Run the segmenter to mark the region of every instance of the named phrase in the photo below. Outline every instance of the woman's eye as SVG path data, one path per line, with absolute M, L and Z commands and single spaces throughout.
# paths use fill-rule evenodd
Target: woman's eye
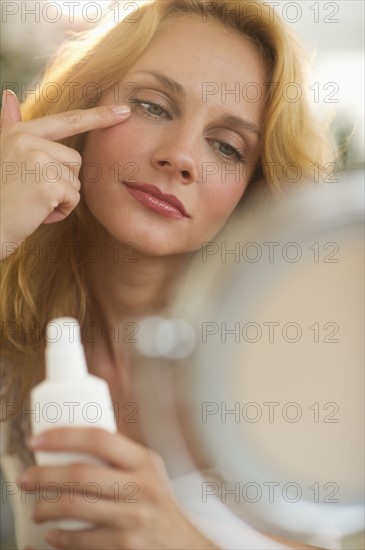
M 169 114 L 166 109 L 165 109 L 160 105 L 156 103 L 151 102 L 140 99 L 131 99 L 130 102 L 136 104 L 141 111 L 141 114 L 143 114 L 149 118 L 162 118 L 169 119 L 171 118 Z M 150 117 L 147 115 L 151 115 Z
M 209 140 L 209 142 L 213 144 L 215 149 L 221 158 L 227 161 L 241 162 L 245 162 L 244 152 L 239 150 L 232 146 L 227 143 L 215 140 Z

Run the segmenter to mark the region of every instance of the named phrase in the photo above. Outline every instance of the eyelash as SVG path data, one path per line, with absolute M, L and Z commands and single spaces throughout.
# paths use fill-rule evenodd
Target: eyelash
M 210 143 L 217 143 L 221 145 L 225 145 L 232 149 L 233 153 L 233 157 L 228 157 L 222 153 L 218 151 L 217 151 L 222 160 L 228 162 L 235 156 L 236 157 L 236 161 L 240 163 L 245 163 L 245 157 L 243 153 L 231 145 L 227 143 L 222 141 L 209 139 L 210 140 L 206 140 Z
M 141 99 L 137 99 L 135 98 L 130 100 L 130 103 L 136 104 L 136 105 L 141 107 L 144 105 L 152 106 L 161 108 L 164 112 L 170 116 L 166 109 L 165 109 L 160 105 L 156 103 L 149 101 L 148 101 Z M 144 116 L 149 115 L 151 115 L 146 117 L 147 118 L 155 118 L 159 116 L 148 112 L 147 109 L 143 108 L 143 112 Z
M 166 114 L 171 118 L 167 110 L 160 105 L 159 104 L 141 99 L 134 98 L 130 99 L 130 103 L 132 103 L 143 108 L 143 115 L 147 118 L 154 119 L 160 115 L 153 114 L 148 112 L 143 106 L 145 105 L 149 106 L 158 107 L 163 110 L 165 114 Z M 232 149 L 233 153 L 236 158 L 236 162 L 241 163 L 245 163 L 245 158 L 244 153 L 231 145 L 225 142 L 219 140 L 207 139 L 208 143 L 217 143 L 221 145 L 225 145 Z M 229 162 L 234 157 L 228 157 L 218 151 L 217 152 L 224 162 Z

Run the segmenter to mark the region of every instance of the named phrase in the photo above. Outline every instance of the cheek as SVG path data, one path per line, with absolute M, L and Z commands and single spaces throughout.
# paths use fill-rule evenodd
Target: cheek
M 221 167 L 220 172 L 212 178 L 208 179 L 207 183 L 202 185 L 202 192 L 200 195 L 200 201 L 204 204 L 202 224 L 205 226 L 207 234 L 203 240 L 209 241 L 217 235 L 227 222 L 239 203 L 246 190 L 249 181 L 253 173 L 253 168 L 245 164 L 240 164 L 230 169 Z
M 134 178 L 138 177 L 140 170 L 140 159 L 145 159 L 151 157 L 151 140 L 146 132 L 142 132 L 137 123 L 132 119 L 111 128 L 95 131 L 90 133 L 84 147 L 83 156 L 84 167 L 91 163 L 96 163 L 100 169 L 101 173 L 101 182 L 104 183 L 114 174 L 118 174 L 120 179 L 124 179 L 126 175 L 134 173 Z
M 239 165 L 241 168 L 234 173 L 232 171 L 228 176 L 228 172 L 223 169 L 209 185 L 209 179 L 207 184 L 203 184 L 204 195 L 203 199 L 212 217 L 218 217 L 221 219 L 227 218 L 233 211 L 242 197 L 247 187 L 249 179 L 241 167 L 244 165 Z

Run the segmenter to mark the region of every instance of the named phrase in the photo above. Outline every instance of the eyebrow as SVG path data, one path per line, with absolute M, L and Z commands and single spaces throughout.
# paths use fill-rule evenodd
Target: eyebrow
M 245 119 L 229 114 L 224 114 L 221 119 L 223 123 L 238 129 L 249 131 L 257 135 L 260 140 L 262 136 L 261 132 L 255 124 Z M 170 91 L 175 92 L 182 96 L 186 96 L 186 92 L 184 88 L 181 84 L 162 73 L 156 71 L 142 70 L 134 74 L 147 74 L 153 77 L 169 89 Z
M 176 92 L 183 96 L 187 95 L 183 87 L 183 86 L 174 80 L 166 76 L 165 74 L 155 71 L 141 70 L 143 71 L 138 71 L 139 74 L 148 74 L 152 76 L 164 85 L 173 92 Z
M 222 121 L 226 124 L 234 127 L 239 129 L 240 128 L 251 132 L 254 133 L 261 139 L 261 132 L 255 124 L 242 118 L 232 115 L 228 114 L 224 114 L 226 115 L 223 115 Z

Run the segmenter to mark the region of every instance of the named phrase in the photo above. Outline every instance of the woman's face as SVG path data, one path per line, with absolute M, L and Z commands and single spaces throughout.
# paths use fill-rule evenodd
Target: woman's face
M 87 205 L 101 226 L 114 239 L 123 243 L 134 242 L 142 253 L 154 256 L 177 254 L 196 250 L 205 242 L 212 240 L 228 219 L 244 192 L 259 156 L 264 99 L 254 99 L 258 90 L 264 91 L 265 71 L 260 52 L 248 39 L 216 23 L 202 21 L 196 15 L 187 15 L 170 22 L 151 44 L 118 85 L 102 96 L 101 104 L 130 103 L 133 112 L 126 122 L 110 128 L 92 131 L 88 134 L 83 152 L 83 163 L 88 169 L 83 172 L 83 189 Z M 99 176 L 96 180 L 96 165 L 88 163 L 97 163 Z

